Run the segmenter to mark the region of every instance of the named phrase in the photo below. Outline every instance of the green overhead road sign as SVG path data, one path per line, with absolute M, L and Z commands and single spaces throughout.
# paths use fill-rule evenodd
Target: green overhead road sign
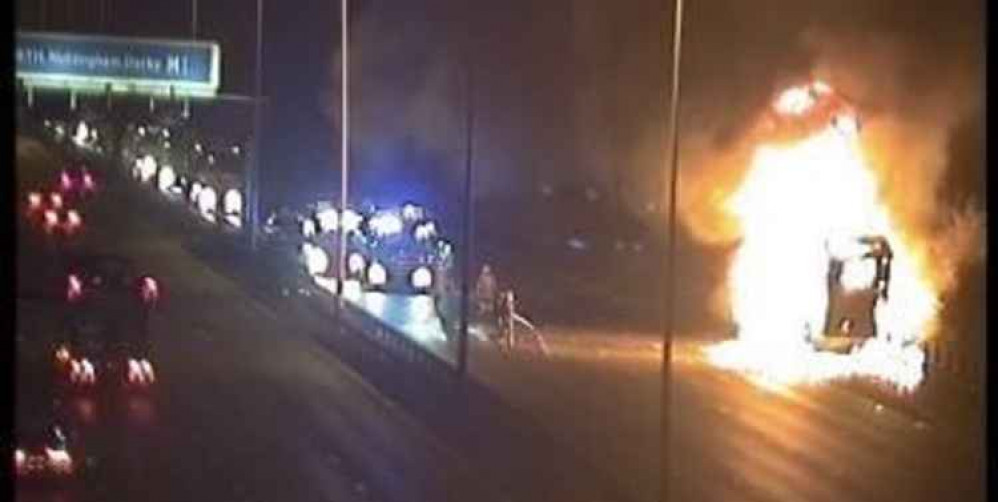
M 218 43 L 203 41 L 184 41 L 58 34 L 33 32 L 17 32 L 16 37 L 16 76 L 26 87 L 55 88 L 81 92 L 106 92 L 187 97 L 214 97 L 218 91 L 220 80 L 220 49 Z

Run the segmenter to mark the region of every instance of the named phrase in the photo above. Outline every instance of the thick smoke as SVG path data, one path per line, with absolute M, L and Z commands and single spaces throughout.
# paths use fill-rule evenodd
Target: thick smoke
M 357 14 L 352 30 L 353 162 L 359 178 L 410 170 L 419 173 L 431 191 L 444 192 L 463 181 L 464 89 L 462 58 L 469 49 L 475 62 L 476 129 L 476 189 L 480 196 L 507 191 L 532 192 L 541 184 L 582 183 L 617 193 L 636 214 L 663 202 L 667 134 L 665 130 L 671 33 L 670 4 L 659 0 L 612 2 L 597 0 L 511 0 L 502 4 L 448 0 L 412 2 L 385 1 Z M 947 290 L 960 259 L 982 256 L 981 231 L 984 198 L 972 190 L 984 168 L 980 153 L 983 85 L 983 4 L 977 0 L 932 1 L 852 0 L 819 3 L 794 0 L 699 0 L 688 3 L 684 28 L 680 204 L 685 228 L 704 246 L 724 249 L 738 243 L 738 227 L 724 211 L 724 200 L 739 185 L 758 139 L 750 131 L 778 89 L 813 76 L 821 77 L 854 102 L 862 114 L 864 141 L 896 223 L 912 239 L 925 243 L 925 259 L 944 264 L 936 284 Z M 332 119 L 338 120 L 338 89 L 334 84 L 329 100 Z M 723 264 L 703 264 L 705 282 Z M 474 44 L 465 44 L 465 27 L 472 26 Z M 332 81 L 339 82 L 337 62 Z
M 982 257 L 983 198 L 953 195 L 948 179 L 976 179 L 975 173 L 983 173 L 983 159 L 978 152 L 961 152 L 953 147 L 974 149 L 962 135 L 980 134 L 972 124 L 980 124 L 983 92 L 981 63 L 983 40 L 979 3 L 951 1 L 941 13 L 925 6 L 919 11 L 909 2 L 856 3 L 852 6 L 837 2 L 825 9 L 807 2 L 808 13 L 785 2 L 769 2 L 768 9 L 753 2 L 753 12 L 784 12 L 777 24 L 752 23 L 759 32 L 749 36 L 722 28 L 690 37 L 688 59 L 706 57 L 707 61 L 692 62 L 687 87 L 695 86 L 713 70 L 723 75 L 725 63 L 709 56 L 707 47 L 732 47 L 741 52 L 760 55 L 750 61 L 760 68 L 746 68 L 743 61 L 732 64 L 730 78 L 707 84 L 710 92 L 690 91 L 684 108 L 683 169 L 681 203 L 685 222 L 703 243 L 732 244 L 739 238 L 737 226 L 724 209 L 724 201 L 740 183 L 758 138 L 752 134 L 753 119 L 744 119 L 747 105 L 760 115 L 774 93 L 785 86 L 814 76 L 827 82 L 859 107 L 864 148 L 879 179 L 883 196 L 897 225 L 932 267 L 933 281 L 944 294 L 953 287 L 959 266 Z M 705 17 L 689 21 L 702 30 L 716 19 Z M 744 12 L 733 14 L 747 20 L 768 17 Z M 708 36 L 724 38 L 725 42 L 707 41 Z M 730 103 L 732 114 L 726 118 L 724 107 Z M 771 52 L 780 52 L 779 58 L 766 57 Z
M 452 34 L 446 30 L 447 24 L 434 2 L 391 2 L 387 4 L 371 4 L 351 15 L 349 64 L 350 78 L 350 111 L 351 191 L 380 202 L 398 198 L 418 198 L 427 203 L 447 198 L 459 181 L 456 167 L 463 149 L 463 125 L 461 111 L 462 81 Z M 326 100 L 326 113 L 333 124 L 330 142 L 338 147 L 340 140 L 340 53 L 337 49 L 332 64 L 331 87 Z

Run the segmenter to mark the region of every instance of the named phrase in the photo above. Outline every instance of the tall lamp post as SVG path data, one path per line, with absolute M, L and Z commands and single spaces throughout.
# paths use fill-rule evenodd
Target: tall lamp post
M 191 7 L 191 35 L 192 39 L 196 39 L 197 35 L 198 21 L 198 0 L 192 0 Z
M 346 266 L 346 229 L 342 226 L 343 215 L 347 209 L 348 198 L 349 142 L 349 111 L 348 107 L 349 89 L 348 58 L 348 0 L 341 0 L 341 156 L 340 217 L 341 227 L 338 237 L 337 266 L 339 285 L 339 296 L 341 303 L 345 292 Z
M 263 0 L 257 0 L 256 31 L 256 64 L 253 114 L 254 128 L 252 154 L 252 161 L 248 185 L 250 185 L 248 210 L 250 246 L 253 251 L 257 251 L 259 236 L 258 222 L 259 218 L 259 170 L 261 157 L 260 152 L 262 84 L 262 26 Z
M 672 346 L 674 334 L 674 319 L 676 256 L 676 227 L 679 144 L 679 117 L 681 50 L 683 11 L 683 0 L 675 0 L 670 108 L 670 137 L 671 157 L 669 165 L 669 194 L 668 237 L 666 253 L 666 281 L 662 359 L 661 432 L 661 501 L 669 500 L 669 473 L 670 469 L 669 440 L 671 404 L 671 368 Z
M 473 8 L 466 9 L 467 17 L 466 21 L 467 27 L 465 59 L 466 85 L 465 93 L 466 103 L 465 128 L 466 126 L 465 165 L 464 215 L 462 223 L 463 234 L 461 269 L 462 274 L 461 293 L 461 307 L 460 331 L 458 340 L 457 373 L 463 376 L 467 374 L 470 304 L 470 285 L 473 273 L 472 266 L 474 257 L 473 218 L 474 211 L 473 145 L 474 122 L 473 49 L 472 38 L 473 28 L 471 23 Z

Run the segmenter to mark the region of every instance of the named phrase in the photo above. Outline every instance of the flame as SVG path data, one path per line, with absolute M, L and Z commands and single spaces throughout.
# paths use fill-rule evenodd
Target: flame
M 859 138 L 859 123 L 854 111 L 825 84 L 819 83 L 790 89 L 779 96 L 773 106 L 777 121 L 792 121 L 796 133 L 803 123 L 807 128 L 801 139 L 759 145 L 741 186 L 727 199 L 726 207 L 738 223 L 742 238 L 729 270 L 728 287 L 732 312 L 738 327 L 738 340 L 708 347 L 708 360 L 721 367 L 749 372 L 765 385 L 816 382 L 857 375 L 877 377 L 909 390 L 921 382 L 924 356 L 918 343 L 929 335 L 938 310 L 938 290 L 928 278 L 925 248 L 921 248 L 893 224 L 889 210 L 881 199 L 877 178 L 867 162 Z M 874 314 L 878 334 L 846 355 L 817 351 L 808 339 L 824 336 L 826 311 L 828 306 L 827 276 L 830 257 L 856 256 L 850 245 L 863 236 L 884 236 L 894 251 L 887 299 L 877 302 Z M 846 270 L 841 282 L 851 290 L 869 282 L 874 270 L 860 266 Z

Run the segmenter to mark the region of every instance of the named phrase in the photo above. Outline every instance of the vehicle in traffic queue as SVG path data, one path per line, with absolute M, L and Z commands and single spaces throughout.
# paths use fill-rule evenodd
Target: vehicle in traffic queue
M 436 223 L 421 214 L 408 217 L 405 205 L 402 211 L 384 211 L 373 214 L 366 222 L 364 229 L 365 238 L 363 249 L 358 251 L 364 259 L 362 283 L 366 289 L 401 294 L 426 294 L 432 291 L 442 258 Z M 355 270 L 361 266 L 359 258 L 356 267 L 350 267 Z
M 14 432 L 13 467 L 14 478 L 19 487 L 30 486 L 40 488 L 61 486 L 78 479 L 85 465 L 83 452 L 79 441 L 66 423 L 49 406 L 21 403 L 18 408 Z
M 814 337 L 812 341 L 817 348 L 837 352 L 847 352 L 866 341 L 878 335 L 877 310 L 881 303 L 888 300 L 893 252 L 887 239 L 882 236 L 862 236 L 829 243 L 827 247 L 830 256 L 827 274 L 828 302 L 823 336 Z
M 65 337 L 52 348 L 55 367 L 62 383 L 74 389 L 92 388 L 106 380 L 138 388 L 147 387 L 155 382 L 155 373 L 150 357 L 150 318 L 160 299 L 160 285 L 152 275 L 139 273 L 130 259 L 114 255 L 82 255 L 72 259 L 66 278 L 66 304 Z

